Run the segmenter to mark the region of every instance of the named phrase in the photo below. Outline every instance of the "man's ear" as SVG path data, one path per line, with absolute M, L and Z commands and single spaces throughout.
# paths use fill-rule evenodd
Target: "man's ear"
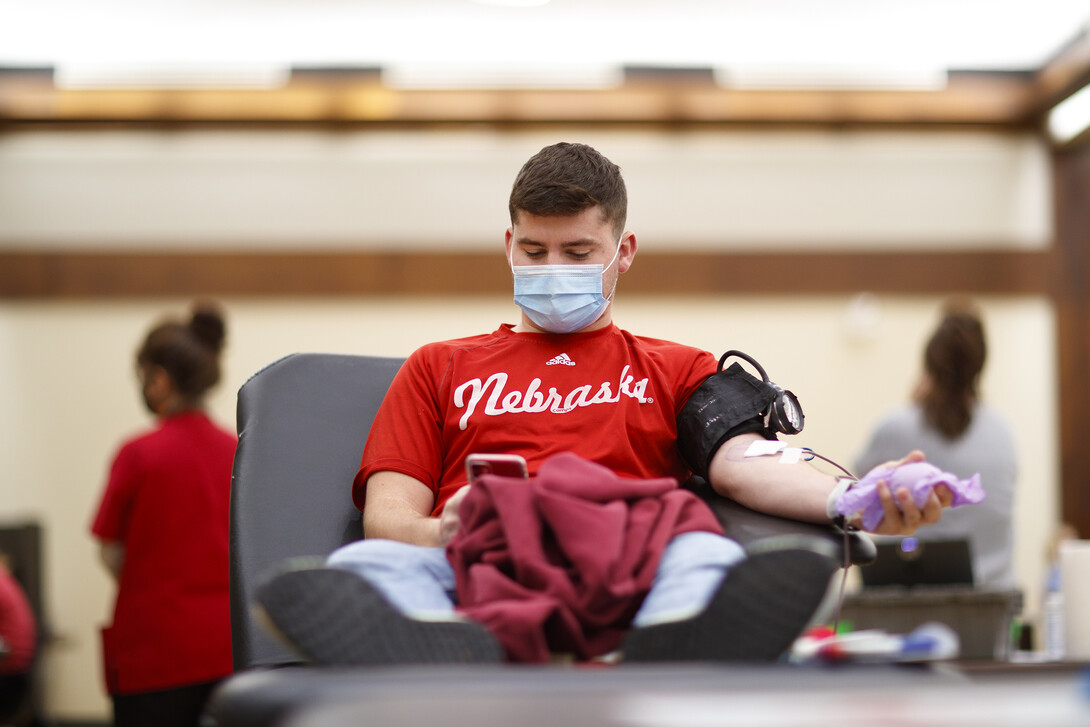
M 637 241 L 634 233 L 626 231 L 622 236 L 620 243 L 620 252 L 618 262 L 618 269 L 619 273 L 624 273 L 630 268 L 634 261 L 637 249 Z
M 513 237 L 513 227 L 508 227 L 505 232 L 505 239 L 504 243 L 505 247 L 505 254 L 509 261 L 512 259 L 512 249 L 511 249 Z

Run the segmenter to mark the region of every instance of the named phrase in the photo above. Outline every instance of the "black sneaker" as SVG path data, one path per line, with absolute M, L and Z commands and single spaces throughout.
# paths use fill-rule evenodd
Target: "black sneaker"
M 503 649 L 491 633 L 478 623 L 452 616 L 449 620 L 433 621 L 411 619 L 402 614 L 373 586 L 362 577 L 344 570 L 322 567 L 287 569 L 259 586 L 255 593 L 260 615 L 269 631 L 308 661 L 324 665 L 363 665 L 474 662 L 501 662 L 504 658 Z
M 835 548 L 825 540 L 800 536 L 783 536 L 760 541 L 747 548 L 747 559 L 732 568 L 705 610 L 692 618 L 633 628 L 626 637 L 622 648 L 624 662 L 672 661 L 773 662 L 783 655 L 814 618 L 829 591 L 831 576 L 839 567 Z

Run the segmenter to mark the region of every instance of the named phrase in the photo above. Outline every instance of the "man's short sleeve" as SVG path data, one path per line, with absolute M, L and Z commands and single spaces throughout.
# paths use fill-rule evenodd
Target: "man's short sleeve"
M 439 408 L 436 378 L 423 349 L 412 354 L 398 372 L 385 396 L 371 427 L 361 460 L 361 466 L 353 481 L 353 502 L 362 512 L 366 497 L 366 482 L 371 475 L 380 471 L 393 471 L 418 479 L 437 493 L 443 458 L 441 415 Z

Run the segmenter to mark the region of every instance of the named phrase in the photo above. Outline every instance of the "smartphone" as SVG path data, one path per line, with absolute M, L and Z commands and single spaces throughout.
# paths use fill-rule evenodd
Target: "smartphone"
M 508 477 L 527 478 L 528 472 L 526 460 L 519 455 L 505 454 L 471 454 L 466 457 L 466 469 L 468 481 L 472 484 L 481 474 L 492 474 Z

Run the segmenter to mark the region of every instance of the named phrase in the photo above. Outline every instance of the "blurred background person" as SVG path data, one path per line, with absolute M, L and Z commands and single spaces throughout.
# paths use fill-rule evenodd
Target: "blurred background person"
M 157 420 L 154 428 L 124 442 L 116 455 L 91 531 L 99 541 L 103 562 L 117 580 L 118 589 L 112 624 L 103 630 L 103 651 L 106 686 L 113 702 L 115 724 L 121 727 L 132 725 L 196 725 L 208 696 L 219 680 L 232 672 L 228 578 L 228 520 L 231 473 L 237 437 L 211 420 L 202 407 L 205 394 L 220 378 L 220 358 L 226 331 L 223 315 L 215 305 L 196 304 L 188 320 L 168 319 L 151 329 L 136 355 L 136 370 L 144 401 Z
M 1008 423 L 980 400 L 978 387 L 986 356 L 986 340 L 982 322 L 976 307 L 968 301 L 950 301 L 944 308 L 942 318 L 926 345 L 923 357 L 923 372 L 909 405 L 886 415 L 855 462 L 856 472 L 865 472 L 882 463 L 897 458 L 894 453 L 920 448 L 932 464 L 963 479 L 979 472 L 986 497 L 982 503 L 969 507 L 951 509 L 938 524 L 921 527 L 916 536 L 921 539 L 966 539 L 970 542 L 975 587 L 1002 590 L 1015 588 L 1013 565 L 1013 503 L 1018 461 Z
M 30 724 L 33 718 L 28 700 L 32 684 L 32 670 L 36 653 L 37 625 L 25 592 L 10 570 L 6 554 L 0 551 L 0 724 Z

